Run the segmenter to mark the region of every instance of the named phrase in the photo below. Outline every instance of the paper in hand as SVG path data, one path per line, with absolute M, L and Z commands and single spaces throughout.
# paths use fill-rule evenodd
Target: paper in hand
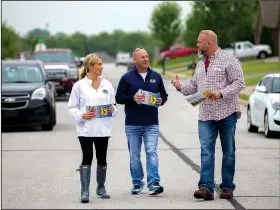
M 213 92 L 210 90 L 206 90 L 202 92 L 198 92 L 192 95 L 187 96 L 186 99 L 192 106 L 196 106 L 200 104 L 206 99 L 206 95 L 210 94 L 211 93 Z
M 144 96 L 144 100 L 140 103 L 142 104 L 150 106 L 159 107 L 159 104 L 157 104 L 156 99 L 160 98 L 160 94 L 159 93 L 155 93 L 147 91 L 140 89 L 139 92 L 141 94 Z
M 111 105 L 112 104 L 107 104 L 109 105 L 105 105 L 91 106 L 86 106 L 86 111 L 88 112 L 94 110 L 92 109 L 96 109 L 97 113 L 97 116 L 94 118 L 101 118 L 108 117 L 112 117 L 112 112 L 108 112 L 110 111 L 108 110 Z

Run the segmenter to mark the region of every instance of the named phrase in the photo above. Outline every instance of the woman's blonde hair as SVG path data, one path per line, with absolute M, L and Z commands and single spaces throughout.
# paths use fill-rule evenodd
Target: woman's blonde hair
M 80 79 L 82 79 L 86 76 L 89 71 L 90 64 L 91 65 L 93 65 L 97 63 L 98 59 L 101 59 L 101 56 L 97 55 L 99 54 L 94 53 L 92 54 L 90 54 L 86 56 L 83 62 L 83 68 L 80 73 Z

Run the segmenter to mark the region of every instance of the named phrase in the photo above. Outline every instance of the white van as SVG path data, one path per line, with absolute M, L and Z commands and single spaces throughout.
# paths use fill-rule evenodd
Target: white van
M 116 56 L 116 66 L 123 65 L 125 65 L 126 66 L 129 62 L 131 60 L 131 56 L 130 53 L 124 52 L 118 52 Z

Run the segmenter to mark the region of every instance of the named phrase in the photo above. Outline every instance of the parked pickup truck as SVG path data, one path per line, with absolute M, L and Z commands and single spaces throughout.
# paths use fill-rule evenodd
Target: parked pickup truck
M 40 60 L 44 63 L 44 67 L 48 76 L 50 79 L 55 85 L 56 91 L 58 95 L 59 96 L 63 95 L 67 93 L 71 93 L 72 87 L 75 82 L 79 80 L 79 70 L 74 58 L 73 53 L 71 49 L 57 48 L 50 48 L 43 50 L 39 50 L 35 52 L 34 53 L 32 57 L 33 60 Z
M 258 58 L 262 59 L 267 57 L 272 54 L 272 53 L 271 49 L 269 45 L 255 45 L 248 41 L 239 41 L 241 42 L 236 42 L 232 44 L 231 45 L 229 48 L 224 48 L 224 50 L 235 54 L 237 58 L 241 58 L 239 59 L 246 58 Z

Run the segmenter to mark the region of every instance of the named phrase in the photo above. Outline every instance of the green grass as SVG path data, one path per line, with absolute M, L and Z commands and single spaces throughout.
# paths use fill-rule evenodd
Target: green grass
M 266 62 L 262 60 L 255 60 L 251 61 L 243 61 L 242 63 L 242 67 L 244 75 L 257 74 L 263 73 L 264 76 L 266 74 L 269 73 L 279 72 L 280 70 L 280 62 Z
M 247 100 L 248 100 L 250 96 L 246 94 L 240 93 L 239 95 L 240 99 Z
M 250 59 L 242 61 L 242 66 L 243 72 L 245 76 L 248 75 L 257 74 L 260 76 L 262 76 L 268 73 L 272 73 L 279 72 L 280 68 L 280 62 L 267 62 L 263 60 Z M 173 59 L 167 60 L 166 63 L 166 70 L 168 71 L 172 71 L 178 69 L 184 69 L 186 70 L 188 64 L 192 64 L 193 60 L 198 61 L 198 59 L 197 55 L 191 55 L 193 56 L 189 56 Z M 157 64 L 156 60 L 153 65 L 154 68 L 160 68 L 161 70 L 162 66 Z
M 254 77 L 245 77 L 245 82 L 246 86 L 250 86 L 257 85 L 257 83 L 264 77 L 262 76 L 256 76 Z

